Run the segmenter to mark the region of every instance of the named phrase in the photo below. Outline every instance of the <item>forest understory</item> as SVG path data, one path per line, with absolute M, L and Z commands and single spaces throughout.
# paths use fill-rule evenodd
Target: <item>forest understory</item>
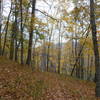
M 95 95 L 95 85 L 93 82 L 85 81 L 70 77 L 70 76 L 55 74 L 57 73 L 44 72 L 36 71 L 32 71 L 30 67 L 29 69 L 29 66 L 22 66 L 3 57 L 0 57 L 0 100 L 96 100 Z

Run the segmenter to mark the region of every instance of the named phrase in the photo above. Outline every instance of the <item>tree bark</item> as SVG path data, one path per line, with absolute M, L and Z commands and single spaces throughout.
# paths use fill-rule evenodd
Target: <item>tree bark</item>
M 1 33 L 2 21 L 2 0 L 0 0 L 0 56 L 2 51 L 1 40 L 2 42 L 1 37 Z
M 30 29 L 29 36 L 29 40 L 28 49 L 28 53 L 26 63 L 28 65 L 32 64 L 31 63 L 32 55 L 31 57 L 32 53 L 32 49 L 33 37 L 33 25 L 34 27 L 33 23 L 34 24 L 35 10 L 36 0 L 32 0 L 32 7 L 31 20 Z
M 16 24 L 15 29 L 16 27 L 15 31 L 16 29 L 15 34 L 15 59 L 16 63 L 18 59 L 18 53 L 17 55 L 18 51 L 18 45 L 17 47 L 18 41 L 18 11 L 17 6 L 18 0 L 15 0 L 15 26 Z
M 95 67 L 96 71 L 95 75 L 96 89 L 95 88 L 96 93 L 96 97 L 100 97 L 100 68 L 99 57 L 99 53 L 97 39 L 97 35 L 96 37 L 97 33 L 96 26 L 95 17 L 95 13 L 94 8 L 95 10 L 94 5 L 94 0 L 90 0 L 90 21 L 92 33 L 92 37 L 94 49 L 95 63 Z
M 22 4 L 22 0 L 20 0 L 20 6 L 21 18 L 21 27 L 20 25 L 21 33 L 21 64 L 23 64 L 23 52 L 24 54 L 23 49 L 23 17 L 22 13 L 23 15 L 22 11 L 23 13 Z
M 62 73 L 61 72 L 60 68 L 61 70 L 61 22 L 59 22 L 60 26 L 59 24 L 59 38 L 58 51 L 58 74 Z
M 15 30 L 16 32 L 15 28 L 16 24 L 15 26 L 15 21 L 12 25 L 12 31 L 10 43 L 10 54 L 9 59 L 12 60 L 13 60 L 14 56 L 14 46 L 15 34 Z

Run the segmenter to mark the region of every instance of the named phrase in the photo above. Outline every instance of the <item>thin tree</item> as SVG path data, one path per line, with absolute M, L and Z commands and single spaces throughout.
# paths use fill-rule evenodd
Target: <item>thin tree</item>
M 58 50 L 58 74 L 60 74 L 61 70 L 60 71 L 61 67 L 61 21 L 58 22 L 59 26 L 58 24 L 59 30 L 59 37 Z
M 33 37 L 33 29 L 34 31 L 33 27 L 35 14 L 35 10 L 36 0 L 32 0 L 32 7 L 31 20 L 30 26 L 29 39 L 28 49 L 28 53 L 26 63 L 28 65 L 32 64 L 31 63 L 32 55 L 31 57 L 32 53 L 32 49 Z
M 23 15 L 22 11 L 23 13 L 22 4 L 22 0 L 20 0 L 20 7 L 21 19 L 21 27 L 20 25 L 21 33 L 21 64 L 23 64 Z
M 18 45 L 17 47 L 18 41 L 18 0 L 15 0 L 15 26 L 16 24 L 15 29 L 16 27 L 15 31 L 16 29 L 15 34 L 15 61 L 19 60 L 18 59 Z
M 2 0 L 0 0 L 0 56 L 2 51 L 1 40 L 1 33 L 2 21 Z
M 100 97 L 100 68 L 99 57 L 99 53 L 97 39 L 97 32 L 96 28 L 95 15 L 95 10 L 94 6 L 95 8 L 94 0 L 90 0 L 90 21 L 92 33 L 92 37 L 94 49 L 95 63 L 95 67 L 96 71 L 95 76 L 96 87 L 95 92 L 96 90 L 96 96 L 99 97 Z
M 15 30 L 16 32 L 15 28 L 16 30 L 15 25 L 16 27 L 15 22 L 13 22 L 12 26 L 12 30 L 10 42 L 10 54 L 9 59 L 12 60 L 13 60 L 14 56 L 14 45 L 15 35 Z

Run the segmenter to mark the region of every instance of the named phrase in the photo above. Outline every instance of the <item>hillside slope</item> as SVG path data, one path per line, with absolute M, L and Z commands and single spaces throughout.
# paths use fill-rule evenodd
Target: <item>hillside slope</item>
M 94 83 L 83 81 L 71 78 L 71 77 L 60 75 L 52 73 L 50 73 L 44 72 L 46 73 L 38 72 L 32 72 L 31 69 L 27 68 L 27 66 L 22 66 L 14 62 L 8 60 L 4 58 L 0 57 L 0 100 L 95 100 L 95 94 L 94 90 L 95 86 Z

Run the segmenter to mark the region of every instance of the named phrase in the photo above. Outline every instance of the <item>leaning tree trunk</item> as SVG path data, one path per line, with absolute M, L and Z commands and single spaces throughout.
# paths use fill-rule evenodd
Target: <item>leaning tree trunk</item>
M 95 88 L 96 93 L 96 97 L 100 97 L 100 68 L 99 57 L 99 53 L 97 39 L 97 35 L 96 37 L 97 33 L 95 19 L 94 5 L 94 0 L 90 0 L 90 21 L 92 32 L 92 37 L 94 49 L 95 63 L 96 72 L 95 75 L 96 89 Z
M 30 30 L 29 34 L 29 38 L 28 51 L 27 59 L 26 64 L 29 65 L 31 64 L 31 61 L 32 57 L 31 59 L 32 55 L 31 57 L 32 53 L 32 49 L 33 37 L 33 29 L 34 19 L 33 19 L 35 16 L 35 10 L 36 0 L 32 0 L 32 8 L 31 19 Z

